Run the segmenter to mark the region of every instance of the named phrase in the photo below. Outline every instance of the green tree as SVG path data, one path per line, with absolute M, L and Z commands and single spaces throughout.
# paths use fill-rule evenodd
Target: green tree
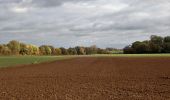
M 44 46 L 40 46 L 39 49 L 40 55 L 46 55 L 46 50 Z
M 67 50 L 68 49 L 66 49 L 63 47 L 60 48 L 62 55 L 68 55 L 69 54 Z
M 135 52 L 135 50 L 130 46 L 126 46 L 123 50 L 124 54 L 134 54 Z
M 166 36 L 163 41 L 165 42 L 163 43 L 170 43 L 170 36 Z
M 55 48 L 55 55 L 61 55 L 62 53 L 61 49 L 59 48 Z
M 97 51 L 98 49 L 96 45 L 92 45 L 91 47 L 90 45 L 91 54 L 97 54 Z
M 80 47 L 80 52 L 79 50 L 80 54 L 81 55 L 86 55 L 86 52 L 84 47 Z
M 170 36 L 168 36 L 164 38 L 163 51 L 165 53 L 170 53 Z
M 10 41 L 7 45 L 11 51 L 13 53 L 11 54 L 18 55 L 20 51 L 20 43 L 18 41 L 14 40 Z
M 48 46 L 51 50 L 51 54 L 54 55 L 56 54 L 55 48 L 52 46 Z
M 150 41 L 153 43 L 161 46 L 163 43 L 163 37 L 154 35 L 153 35 L 150 37 Z
M 43 55 L 51 55 L 52 53 L 52 52 L 50 47 L 46 45 L 43 45 L 39 47 L 40 54 Z
M 149 53 L 150 49 L 148 42 L 144 41 L 145 42 L 141 42 L 137 41 L 133 43 L 132 46 L 132 47 L 134 51 L 134 53 L 141 53 L 139 54 L 144 53 Z
M 10 55 L 11 53 L 11 51 L 7 45 L 0 45 L 0 55 Z
M 163 49 L 162 46 L 159 45 L 152 42 L 149 43 L 149 44 L 151 51 L 151 53 L 161 53 Z
M 97 54 L 109 54 L 110 53 L 107 49 L 103 49 L 99 48 L 98 47 Z
M 0 44 L 0 55 L 4 55 L 2 53 L 4 46 Z
M 39 48 L 35 45 L 31 45 L 32 47 L 33 52 L 31 53 L 34 55 L 39 55 Z
M 52 51 L 50 47 L 46 46 L 45 48 L 46 52 L 46 55 L 51 55 Z
M 20 43 L 20 54 L 23 55 L 28 55 L 28 49 L 26 44 L 22 43 Z
M 77 52 L 75 48 L 69 48 L 68 51 L 69 55 L 77 55 Z
M 33 55 L 34 51 L 33 50 L 33 46 L 29 44 L 27 46 L 28 53 L 26 54 L 31 55 Z
M 154 53 L 161 53 L 163 49 L 163 37 L 154 35 L 153 34 L 150 38 L 150 44 L 151 52 Z
M 78 46 L 74 48 L 76 49 L 78 55 L 85 55 L 86 53 L 86 51 L 84 47 L 82 47 Z

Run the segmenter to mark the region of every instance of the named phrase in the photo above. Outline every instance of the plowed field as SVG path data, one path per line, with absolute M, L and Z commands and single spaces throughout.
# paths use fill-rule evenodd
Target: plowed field
M 31 65 L 25 65 L 17 67 L 8 68 L 4 68 L 0 69 L 0 100 L 170 100 L 170 58 L 166 57 L 150 57 L 146 58 L 142 57 L 84 57 L 80 58 L 76 58 L 59 61 L 54 61 L 54 62 Z

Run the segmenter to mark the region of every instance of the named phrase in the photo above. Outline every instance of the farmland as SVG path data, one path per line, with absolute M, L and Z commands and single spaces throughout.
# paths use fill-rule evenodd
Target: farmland
M 56 60 L 60 60 L 69 58 L 70 57 L 58 56 L 0 56 L 0 68 L 4 67 L 8 67 L 26 64 L 35 64 L 44 62 L 48 62 Z
M 109 56 L 107 55 L 79 56 L 75 56 L 70 59 L 65 59 L 68 57 L 62 57 L 66 60 L 53 61 L 55 60 L 53 58 L 50 62 L 35 64 L 23 65 L 19 67 L 9 67 L 0 69 L 0 99 L 5 100 L 3 99 L 31 100 L 29 99 L 44 100 L 91 100 L 127 100 L 137 100 L 135 99 L 144 100 L 166 100 L 170 99 L 170 59 L 169 55 L 163 55 L 113 55 Z
M 70 56 L 0 56 L 0 68 L 5 67 L 9 67 L 21 65 L 36 64 L 44 62 L 49 62 L 57 60 L 61 60 L 73 58 L 78 57 L 170 57 L 170 54 L 96 54 L 94 55 L 83 55 L 79 56 L 81 55 L 77 56 L 78 55 Z

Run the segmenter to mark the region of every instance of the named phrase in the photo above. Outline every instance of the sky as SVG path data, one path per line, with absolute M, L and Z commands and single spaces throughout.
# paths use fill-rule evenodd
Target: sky
M 18 40 L 22 42 L 38 45 L 48 44 L 57 47 L 64 47 L 85 46 L 96 45 L 99 47 L 103 48 L 107 47 L 122 48 L 130 44 L 135 41 L 140 40 L 140 41 L 148 39 L 152 35 L 156 35 L 165 36 L 170 35 L 170 0 L 0 0 L 0 43 L 6 43 L 11 40 Z

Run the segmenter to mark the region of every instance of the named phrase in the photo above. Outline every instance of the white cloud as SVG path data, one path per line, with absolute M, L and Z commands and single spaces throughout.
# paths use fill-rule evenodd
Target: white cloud
M 118 47 L 122 47 L 136 40 L 141 40 L 148 39 L 149 36 L 153 34 L 165 36 L 166 35 L 170 35 L 170 0 L 163 1 L 161 0 L 105 0 L 4 0 L 0 0 L 0 31 L 1 41 L 8 41 L 12 39 L 16 39 L 37 44 L 42 44 L 47 43 L 57 46 L 64 46 L 66 47 L 78 45 L 83 45 L 87 46 L 90 45 L 95 44 L 101 47 L 113 46 Z
M 26 13 L 28 10 L 28 8 L 24 7 L 15 7 L 11 9 L 13 12 L 18 13 Z

